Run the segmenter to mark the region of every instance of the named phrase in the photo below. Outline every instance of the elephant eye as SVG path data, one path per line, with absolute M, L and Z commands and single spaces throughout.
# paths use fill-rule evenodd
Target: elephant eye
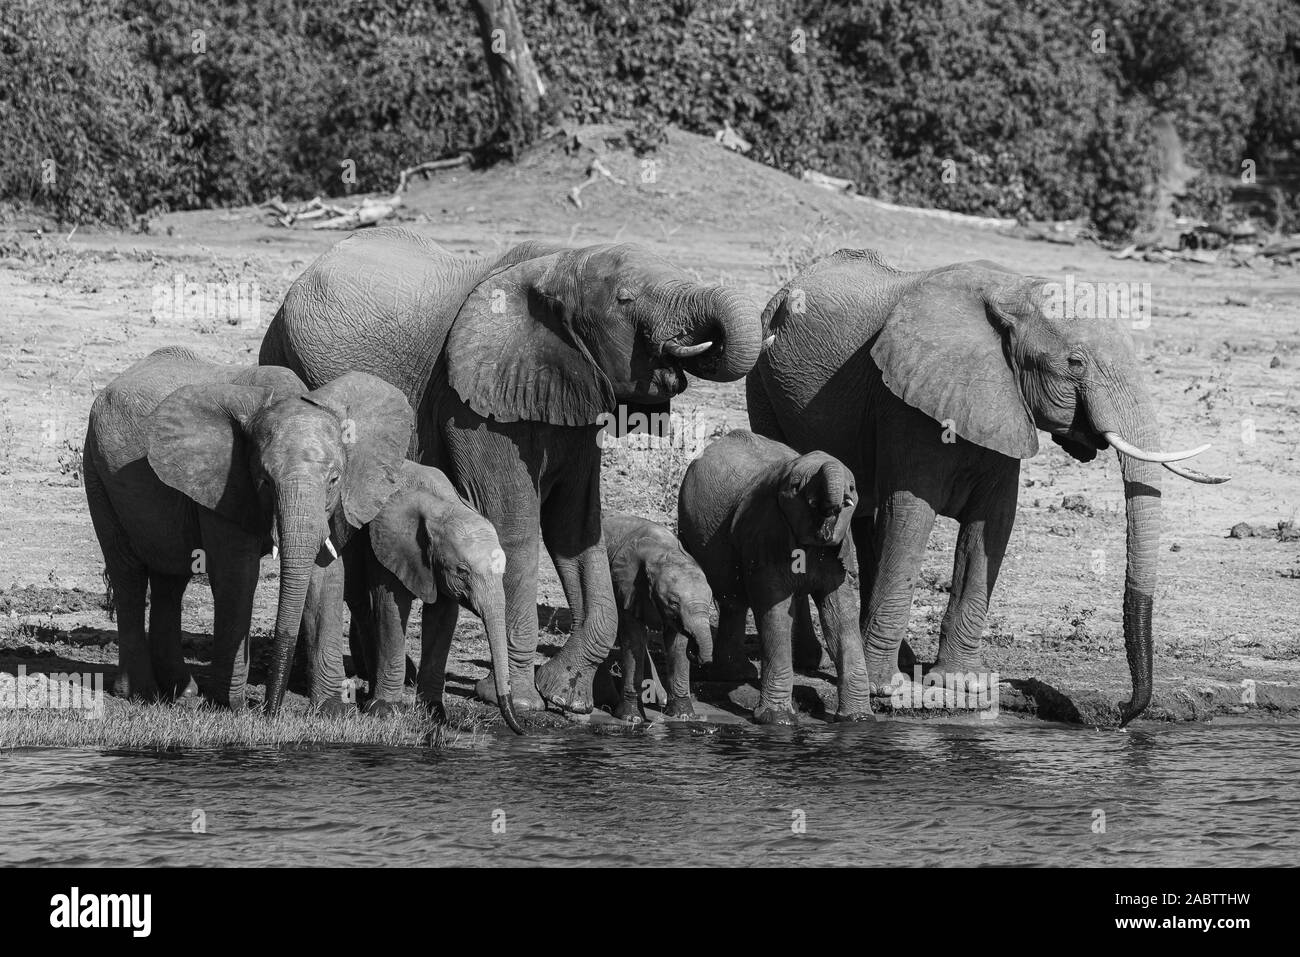
M 1086 369 L 1086 364 L 1082 356 L 1075 355 L 1071 355 L 1067 361 L 1070 372 L 1077 375 L 1082 373 Z
M 616 292 L 616 299 L 620 302 L 628 302 L 633 301 L 636 297 L 632 290 L 627 287 L 619 286 Z

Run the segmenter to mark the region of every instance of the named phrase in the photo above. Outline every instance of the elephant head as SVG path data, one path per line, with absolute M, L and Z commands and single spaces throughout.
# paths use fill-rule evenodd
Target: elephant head
M 1123 626 L 1132 682 L 1131 699 L 1120 708 L 1124 724 L 1148 707 L 1152 688 L 1152 605 L 1158 561 L 1160 465 L 1192 481 L 1215 483 L 1227 480 L 1171 464 L 1205 450 L 1161 453 L 1156 417 L 1129 335 L 1092 286 L 1093 301 L 1064 302 L 1062 284 L 1018 274 L 982 261 L 936 271 L 902 291 L 871 352 L 887 386 L 903 401 L 953 429 L 960 438 L 1017 459 L 1037 454 L 1037 429 L 1043 429 L 1074 458 L 1090 462 L 1099 450 L 1112 445 L 1120 455 L 1126 501 L 1127 563 L 1123 606 Z
M 666 552 L 656 560 L 648 561 L 646 570 L 650 586 L 649 595 L 662 622 L 690 638 L 699 664 L 711 663 L 713 655 L 713 640 L 710 620 L 713 607 L 713 595 L 704 573 L 697 562 L 681 549 Z
M 327 564 L 338 553 L 330 538 L 331 526 L 338 538 L 370 521 L 398 487 L 397 475 L 409 443 L 414 415 L 403 393 L 379 379 L 363 373 L 348 373 L 316 390 L 289 392 L 247 382 L 185 386 L 169 395 L 146 421 L 149 463 L 161 481 L 263 539 L 274 527 L 280 550 L 280 589 L 275 630 L 273 666 L 265 705 L 269 714 L 278 710 L 286 687 L 313 563 Z
M 685 372 L 718 382 L 743 378 L 756 362 L 761 340 L 757 307 L 732 290 L 698 283 L 666 261 L 635 245 L 605 245 L 560 251 L 504 265 L 486 277 L 467 298 L 450 330 L 446 350 L 450 385 L 475 412 L 504 421 L 530 420 L 570 426 L 591 425 L 618 405 L 663 407 L 686 386 Z
M 493 525 L 462 501 L 449 481 L 437 470 L 407 463 L 405 486 L 388 501 L 368 527 L 374 556 L 416 597 L 428 603 L 450 599 L 473 611 L 483 621 L 489 644 L 498 704 L 506 724 L 518 734 L 523 734 L 513 709 L 510 691 L 504 584 L 505 557 Z
M 787 462 L 782 469 L 777 490 L 779 506 L 797 544 L 801 546 L 822 547 L 842 544 L 847 534 L 857 501 L 856 485 L 852 473 L 837 459 L 822 452 L 812 452 Z

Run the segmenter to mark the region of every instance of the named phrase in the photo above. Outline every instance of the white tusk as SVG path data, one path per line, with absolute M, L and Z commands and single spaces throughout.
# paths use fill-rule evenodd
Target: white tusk
M 762 349 L 767 349 L 771 347 L 775 340 L 776 336 L 774 333 L 763 340 Z
M 337 560 L 339 556 L 331 539 L 327 536 L 324 542 L 324 546 L 333 558 Z
M 664 347 L 664 351 L 677 358 L 690 358 L 703 354 L 713 347 L 713 341 L 706 341 L 692 346 L 669 344 Z
M 1136 459 L 1143 461 L 1161 463 L 1177 462 L 1200 454 L 1210 448 L 1210 444 L 1205 444 L 1192 450 L 1169 452 L 1147 452 L 1129 443 L 1116 433 L 1112 432 L 1102 432 L 1103 436 L 1117 451 Z
M 277 544 L 273 544 L 270 555 L 272 561 L 278 561 L 279 555 L 279 549 Z
M 1190 481 L 1202 484 L 1221 484 L 1230 480 L 1231 476 L 1223 476 L 1207 474 L 1194 469 L 1165 463 L 1164 467 L 1179 476 Z

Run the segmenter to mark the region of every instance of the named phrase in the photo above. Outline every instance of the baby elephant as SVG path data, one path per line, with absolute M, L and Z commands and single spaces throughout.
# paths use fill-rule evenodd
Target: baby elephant
M 762 650 L 760 701 L 753 714 L 760 724 L 793 724 L 796 720 L 793 704 L 792 628 L 810 595 L 817 605 L 827 646 L 839 674 L 838 720 L 872 720 L 866 662 L 859 630 L 859 606 L 856 590 L 847 573 L 856 569 L 849 525 L 858 498 L 852 474 L 839 460 L 818 451 L 801 456 L 786 445 L 743 431 L 733 431 L 709 445 L 687 469 L 679 494 L 679 533 L 687 551 L 700 562 L 720 608 L 716 655 L 723 672 L 747 666 L 742 653 L 746 610 L 753 608 Z
M 482 618 L 488 639 L 499 706 L 506 724 L 517 733 L 523 733 L 514 714 L 509 689 L 504 586 L 505 557 L 493 525 L 461 499 L 448 479 L 440 470 L 405 460 L 398 473 L 398 491 L 386 501 L 375 518 L 349 538 L 341 556 L 342 572 L 315 583 L 304 632 L 314 665 L 330 674 L 318 682 L 340 687 L 343 676 L 341 649 L 332 638 L 341 634 L 341 602 L 344 598 L 351 614 L 351 649 L 357 673 L 369 683 L 372 696 L 365 709 L 371 714 L 387 714 L 400 704 L 406 675 L 405 636 L 413 599 L 423 600 L 422 651 L 416 690 L 423 705 L 442 715 L 446 665 L 461 605 Z
M 613 714 L 626 721 L 645 721 L 641 697 L 647 651 L 647 629 L 661 629 L 668 661 L 668 702 L 664 713 L 668 718 L 696 718 L 690 691 L 690 665 L 687 654 L 691 644 L 700 663 L 711 662 L 713 645 L 710 618 L 713 606 L 712 593 L 702 569 L 667 528 L 643 518 L 606 509 L 602 514 L 602 526 L 619 613 L 618 636 L 622 652 L 623 691 Z

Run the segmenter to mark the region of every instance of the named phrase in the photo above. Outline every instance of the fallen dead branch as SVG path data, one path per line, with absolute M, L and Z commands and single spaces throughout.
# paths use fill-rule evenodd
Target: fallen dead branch
M 602 177 L 607 178 L 619 186 L 627 186 L 627 182 L 614 175 L 602 162 L 599 157 L 594 157 L 588 167 L 586 180 L 571 189 L 569 195 L 570 200 L 579 208 L 583 208 L 580 194 L 584 189 L 598 181 Z
M 403 204 L 402 195 L 406 190 L 412 177 L 417 176 L 427 177 L 429 173 L 469 165 L 471 154 L 463 153 L 456 157 L 426 162 L 400 170 L 398 185 L 390 196 L 366 198 L 358 205 L 346 207 L 324 202 L 320 196 L 301 204 L 290 206 L 277 196 L 263 204 L 276 218 L 276 222 L 285 227 L 293 227 L 298 221 L 323 220 L 312 224 L 312 229 L 351 230 L 374 225 L 392 216 Z

